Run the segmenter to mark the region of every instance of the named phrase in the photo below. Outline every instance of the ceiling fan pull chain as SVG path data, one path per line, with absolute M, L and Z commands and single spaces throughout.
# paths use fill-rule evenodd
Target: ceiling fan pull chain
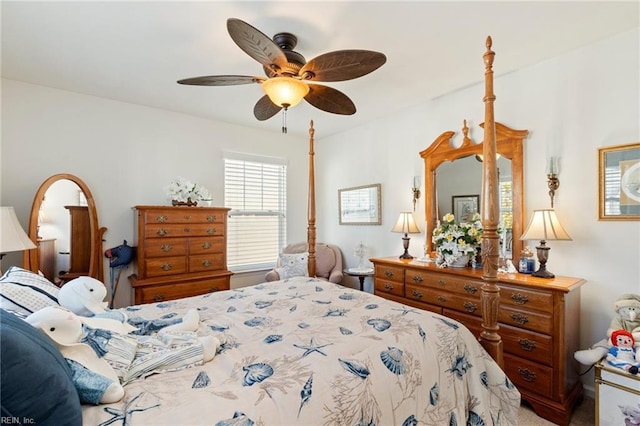
M 283 111 L 282 120 L 283 118 L 282 127 L 282 133 L 286 134 L 287 132 L 287 125 L 286 120 L 287 108 L 284 108 Z

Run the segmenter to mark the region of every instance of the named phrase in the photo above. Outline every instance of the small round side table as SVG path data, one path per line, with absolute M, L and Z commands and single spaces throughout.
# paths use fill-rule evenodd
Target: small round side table
M 374 276 L 374 268 L 359 269 L 361 268 L 348 268 L 343 271 L 346 275 L 358 277 L 360 285 L 360 290 L 363 290 L 364 281 L 366 277 Z

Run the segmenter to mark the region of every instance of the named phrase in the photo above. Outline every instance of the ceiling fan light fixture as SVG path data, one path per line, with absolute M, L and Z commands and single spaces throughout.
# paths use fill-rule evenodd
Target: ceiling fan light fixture
M 308 85 L 302 81 L 291 77 L 273 77 L 263 82 L 262 85 L 263 90 L 272 102 L 276 105 L 286 108 L 292 107 L 298 104 L 308 93 L 310 89 Z

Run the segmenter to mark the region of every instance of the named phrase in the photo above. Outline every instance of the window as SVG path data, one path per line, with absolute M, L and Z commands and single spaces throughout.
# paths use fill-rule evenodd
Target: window
M 229 213 L 227 243 L 227 261 L 229 269 L 237 272 L 272 268 L 286 240 L 286 163 L 284 159 L 253 156 L 244 154 L 225 152 L 224 157 L 224 192 L 225 206 L 231 209 Z

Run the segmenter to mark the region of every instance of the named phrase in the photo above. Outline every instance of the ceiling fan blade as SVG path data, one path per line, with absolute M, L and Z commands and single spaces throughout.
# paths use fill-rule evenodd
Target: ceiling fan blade
M 363 76 L 377 69 L 386 62 L 386 56 L 378 52 L 363 50 L 341 50 L 327 53 L 314 58 L 307 62 L 299 71 L 299 75 L 308 80 L 328 82 L 349 80 Z
M 356 107 L 349 97 L 337 90 L 328 86 L 309 84 L 310 92 L 303 98 L 309 103 L 315 107 L 324 111 L 336 114 L 345 115 L 353 115 L 356 111 Z
M 270 38 L 257 29 L 242 20 L 234 18 L 227 19 L 227 28 L 230 35 L 234 41 L 243 51 L 269 69 L 280 69 L 285 67 L 288 62 L 287 57 L 277 44 Z
M 280 111 L 283 108 L 277 105 L 275 105 L 266 94 L 261 99 L 260 98 L 254 107 L 254 115 L 258 120 L 263 121 L 268 119 L 272 117 Z
M 261 77 L 257 77 L 237 75 L 219 75 L 215 76 L 206 76 L 183 79 L 176 82 L 180 84 L 207 86 L 226 86 L 247 84 L 254 83 L 261 83 L 266 79 Z

